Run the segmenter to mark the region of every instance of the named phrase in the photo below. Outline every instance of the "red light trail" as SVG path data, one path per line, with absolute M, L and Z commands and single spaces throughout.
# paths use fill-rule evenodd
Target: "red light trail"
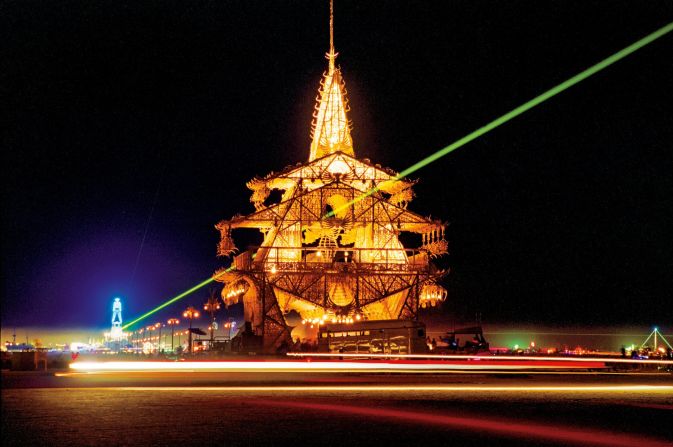
M 264 400 L 253 400 L 252 404 L 271 407 L 277 407 L 302 410 L 311 410 L 343 414 L 361 417 L 390 419 L 412 424 L 423 424 L 445 426 L 460 430 L 485 431 L 516 438 L 531 438 L 546 441 L 587 445 L 619 447 L 629 447 L 645 445 L 652 447 L 671 446 L 671 443 L 657 439 L 631 435 L 626 433 L 616 433 L 595 429 L 578 429 L 566 426 L 558 426 L 538 423 L 531 421 L 526 423 L 516 420 L 495 419 L 482 417 L 454 416 L 381 407 L 377 408 L 308 402 Z

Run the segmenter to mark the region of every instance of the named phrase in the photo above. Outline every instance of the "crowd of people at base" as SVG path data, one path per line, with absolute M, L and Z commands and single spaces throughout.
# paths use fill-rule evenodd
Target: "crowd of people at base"
M 644 350 L 632 349 L 629 356 L 633 359 L 638 359 L 642 356 L 645 355 L 649 357 L 656 356 L 661 356 L 667 359 L 673 360 L 673 351 L 671 347 L 667 347 L 666 352 L 661 354 L 655 351 L 651 351 L 648 349 Z M 623 358 L 627 358 L 627 352 L 626 347 L 622 346 L 620 351 Z

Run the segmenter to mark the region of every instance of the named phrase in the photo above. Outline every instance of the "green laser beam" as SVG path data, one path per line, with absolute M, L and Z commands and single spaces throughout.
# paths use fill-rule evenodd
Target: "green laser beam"
M 598 72 L 609 66 L 673 30 L 673 22 L 672 22 L 623 49 L 585 70 L 507 113 L 440 150 L 421 160 L 398 174 L 393 180 L 397 181 L 422 168 L 503 124 Z M 214 281 L 217 275 L 197 285 L 123 326 L 125 329 L 208 284 Z M 328 212 L 325 217 L 334 216 L 338 212 L 350 206 L 379 191 L 379 187 L 375 187 L 348 202 L 335 210 Z M 234 267 L 230 267 L 220 274 L 231 271 Z
M 571 87 L 611 65 L 673 30 L 673 21 L 663 27 L 592 66 L 534 98 L 465 136 L 453 143 L 421 160 L 399 173 L 392 181 L 398 181 L 433 162 L 496 128 Z M 374 187 L 335 210 L 329 212 L 325 217 L 330 217 L 380 190 L 378 187 Z
M 200 289 L 205 286 L 216 280 L 220 276 L 235 269 L 233 265 L 224 271 L 200 283 L 176 296 L 172 298 L 160 305 L 149 311 L 127 324 L 122 327 L 122 330 L 124 330 L 138 322 L 148 317 L 171 304 Z

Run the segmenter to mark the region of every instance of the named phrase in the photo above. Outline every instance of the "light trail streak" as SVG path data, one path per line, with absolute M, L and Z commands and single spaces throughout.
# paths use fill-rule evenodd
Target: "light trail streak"
M 526 394 L 540 392 L 612 393 L 617 392 L 666 393 L 673 393 L 673 385 L 588 385 L 548 386 L 500 386 L 478 385 L 349 385 L 342 386 L 332 385 L 322 385 L 292 386 L 282 385 L 278 386 L 139 386 L 117 387 L 78 387 L 76 389 L 99 390 L 136 391 L 203 391 L 212 392 L 216 391 L 229 392 L 333 392 L 341 391 L 362 392 L 467 392 L 514 392 Z
M 562 332 L 547 332 L 531 330 L 523 330 L 519 331 L 488 331 L 489 335 L 503 335 L 514 336 L 519 335 L 534 336 L 545 335 L 568 336 L 598 336 L 605 337 L 609 336 L 620 337 L 646 337 L 649 333 L 642 333 L 638 334 L 634 333 L 584 333 Z M 428 331 L 434 333 L 444 333 L 441 331 Z
M 318 371 L 353 372 L 367 371 L 371 372 L 380 371 L 430 371 L 453 370 L 482 370 L 486 369 L 501 370 L 544 369 L 599 368 L 605 368 L 604 363 L 599 361 L 578 366 L 571 363 L 562 361 L 535 363 L 527 362 L 462 362 L 458 363 L 442 362 L 425 362 L 345 361 L 216 361 L 190 362 L 150 362 L 134 361 L 122 362 L 77 362 L 71 363 L 70 368 L 77 371 L 106 371 L 145 372 L 176 371 L 192 372 L 199 371 L 246 371 L 257 372 L 280 371 Z
M 351 358 L 371 358 L 394 359 L 398 358 L 411 359 L 457 360 L 495 361 L 506 360 L 535 361 L 593 362 L 616 363 L 653 364 L 669 365 L 673 365 L 673 360 L 628 359 L 604 357 L 598 358 L 566 357 L 547 357 L 525 356 L 513 356 L 499 355 L 495 356 L 485 355 L 448 355 L 426 354 L 369 354 L 331 353 L 310 353 L 290 352 L 286 356 L 312 358 L 310 357 L 323 358 L 332 358 L 336 357 Z
M 649 378 L 654 377 L 671 377 L 671 373 L 643 372 L 635 372 L 631 371 L 627 372 L 595 371 L 569 370 L 560 371 L 560 370 L 547 371 L 525 371 L 525 375 L 532 375 L 557 376 L 561 375 L 570 376 L 629 376 L 627 377 L 641 376 Z M 406 374 L 423 374 L 427 373 L 436 374 L 449 374 L 454 375 L 458 374 L 471 375 L 479 374 L 484 375 L 521 375 L 521 371 L 511 370 L 443 370 L 439 371 L 435 370 L 433 371 L 402 371 Z M 54 377 L 82 377 L 94 375 L 106 375 L 115 374 L 119 371 L 109 371 L 100 370 L 96 371 L 91 371 L 55 373 Z M 191 370 L 175 371 L 176 374 L 193 373 L 197 371 Z M 152 373 L 157 371 L 135 371 L 138 373 Z M 311 371 L 317 373 L 330 373 L 330 371 Z M 379 371 L 374 370 L 366 372 L 371 373 L 377 373 Z M 387 373 L 390 371 L 381 371 L 380 372 Z M 281 372 L 292 372 L 290 371 L 278 371 Z
M 652 42 L 660 38 L 673 30 L 673 21 L 663 27 L 608 57 L 521 105 L 445 147 L 419 161 L 401 172 L 391 180 L 398 181 L 485 134 L 531 109 L 549 99 L 595 74 Z M 378 187 L 374 187 L 347 203 L 328 213 L 326 217 L 331 217 L 354 204 L 379 191 Z
M 485 417 L 481 414 L 475 416 L 433 413 L 387 407 L 376 407 L 347 405 L 335 403 L 327 403 L 292 401 L 272 401 L 256 400 L 251 404 L 280 408 L 314 412 L 321 411 L 330 415 L 343 414 L 360 418 L 370 418 L 378 424 L 383 419 L 398 421 L 402 423 L 446 426 L 471 433 L 479 433 L 490 432 L 513 438 L 534 439 L 557 442 L 563 444 L 596 445 L 614 447 L 631 447 L 645 445 L 653 447 L 671 446 L 667 441 L 647 436 L 611 432 L 595 428 L 577 428 L 566 425 L 553 425 L 536 421 Z

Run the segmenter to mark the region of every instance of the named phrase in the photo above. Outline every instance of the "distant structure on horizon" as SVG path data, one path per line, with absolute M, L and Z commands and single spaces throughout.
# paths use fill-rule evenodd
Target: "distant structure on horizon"
M 433 306 L 446 298 L 447 292 L 437 281 L 448 272 L 437 268 L 430 260 L 448 253 L 448 243 L 444 236 L 446 224 L 436 219 L 427 218 L 406 209 L 415 196 L 412 188 L 416 181 L 400 178 L 398 173 L 366 159 L 355 158 L 345 86 L 340 69 L 335 63 L 337 55 L 333 41 L 333 15 L 330 3 L 330 41 L 327 71 L 323 74 L 313 120 L 308 161 L 287 167 L 280 172 L 254 178 L 246 184 L 252 192 L 250 200 L 256 211 L 248 216 L 237 215 L 216 225 L 221 234 L 218 256 L 234 256 L 238 251 L 231 234 L 234 229 L 257 229 L 264 238 L 259 247 L 241 253 L 234 257 L 230 268 L 216 271 L 213 277 L 224 284 L 221 295 L 226 305 L 243 300 L 246 333 L 262 338 L 263 350 L 272 351 L 292 341 L 293 319 L 298 313 L 304 325 L 304 332 L 328 323 L 351 324 L 366 320 L 417 320 L 420 307 Z M 399 238 L 401 232 L 414 233 L 422 244 L 413 250 L 403 246 Z
M 112 312 L 112 318 L 111 323 L 112 323 L 110 335 L 113 340 L 120 340 L 122 336 L 122 304 L 120 298 L 115 298 L 113 303 Z
M 109 333 L 105 333 L 105 345 L 109 348 L 115 350 L 121 349 L 123 345 L 123 341 L 127 339 L 127 334 L 124 333 L 122 327 L 122 304 L 120 298 L 116 297 L 113 302 L 112 307 L 111 329 Z

